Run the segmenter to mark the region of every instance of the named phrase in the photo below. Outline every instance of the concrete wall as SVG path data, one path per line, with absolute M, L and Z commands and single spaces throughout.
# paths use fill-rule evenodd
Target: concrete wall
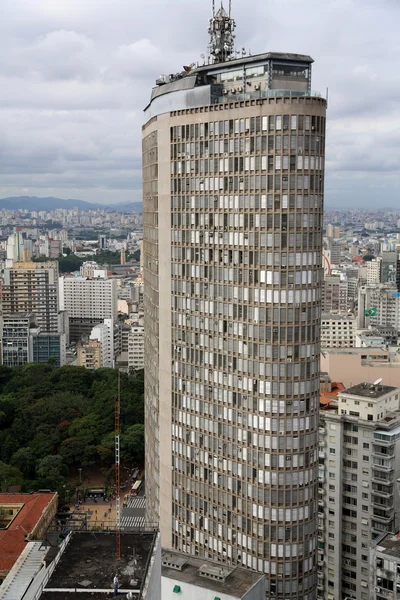
M 142 600 L 161 600 L 161 543 L 160 534 L 158 534 L 155 544 L 154 552 L 152 556 L 142 594 Z
M 372 383 L 382 376 L 384 385 L 400 387 L 400 364 L 396 363 L 380 364 L 371 365 L 371 364 L 362 365 L 361 354 L 335 354 L 327 352 L 321 354 L 321 372 L 328 372 L 332 381 L 341 382 L 347 388 L 362 382 Z M 367 354 L 370 349 L 366 348 L 365 353 Z M 386 353 L 382 349 L 382 355 Z

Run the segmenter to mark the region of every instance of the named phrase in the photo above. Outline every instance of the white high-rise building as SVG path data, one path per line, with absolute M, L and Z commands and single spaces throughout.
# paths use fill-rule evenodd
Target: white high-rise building
M 326 100 L 311 90 L 311 57 L 297 54 L 271 53 L 238 57 L 233 47 L 234 20 L 221 6 L 210 22 L 212 61 L 177 74 L 160 77 L 145 110 L 146 123 L 143 128 L 143 166 L 146 453 L 146 508 L 150 522 L 159 522 L 164 546 L 204 558 L 245 566 L 267 574 L 267 598 L 315 600 L 317 584 L 317 534 L 319 367 L 322 269 L 322 234 Z
M 117 282 L 115 279 L 101 278 L 88 278 L 80 276 L 73 277 L 63 276 L 60 279 L 60 298 L 61 310 L 66 310 L 69 318 L 70 335 L 70 339 L 73 343 L 79 341 L 83 335 L 89 336 L 94 326 L 104 322 L 105 319 L 115 321 L 118 315 L 117 298 Z
M 369 600 L 370 571 L 369 558 L 370 542 L 386 532 L 398 531 L 400 523 L 400 500 L 397 488 L 397 481 L 400 475 L 400 411 L 399 406 L 400 388 L 377 384 L 361 383 L 345 390 L 320 413 L 319 487 L 318 582 L 318 596 L 328 600 L 341 600 L 346 597 Z
M 378 284 L 381 282 L 382 262 L 382 258 L 379 257 L 367 262 L 367 275 L 366 279 L 368 284 Z
M 105 319 L 103 323 L 100 323 L 93 328 L 90 335 L 90 339 L 100 341 L 101 345 L 102 366 L 113 368 L 114 366 L 114 323 L 112 319 Z
M 136 324 L 132 326 L 131 330 L 128 336 L 128 368 L 135 370 L 144 369 L 144 326 Z

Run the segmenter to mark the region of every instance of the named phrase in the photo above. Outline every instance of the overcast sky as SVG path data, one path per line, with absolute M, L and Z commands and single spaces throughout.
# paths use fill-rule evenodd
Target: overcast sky
M 144 108 L 157 75 L 178 71 L 186 64 L 199 60 L 208 43 L 207 28 L 211 10 L 210 0 L 0 0 L 0 197 L 19 195 L 54 196 L 104 202 L 136 201 L 141 199 L 141 127 Z M 238 46 L 249 48 L 253 54 L 268 51 L 283 51 L 309 54 L 314 58 L 313 89 L 324 91 L 329 87 L 326 199 L 327 206 L 400 206 L 400 38 L 398 31 L 400 20 L 400 0 L 232 0 Z

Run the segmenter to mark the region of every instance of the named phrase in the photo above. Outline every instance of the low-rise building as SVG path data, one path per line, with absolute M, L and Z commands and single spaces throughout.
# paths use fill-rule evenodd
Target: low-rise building
M 341 381 L 345 387 L 349 387 L 360 381 L 372 383 L 381 376 L 386 383 L 396 387 L 400 386 L 400 356 L 398 348 L 369 347 L 367 348 L 337 348 L 323 349 L 321 353 L 321 371 L 327 372 L 333 381 Z
M 0 584 L 8 575 L 29 541 L 42 540 L 47 529 L 57 510 L 58 493 L 0 493 Z
M 77 366 L 82 366 L 89 370 L 93 370 L 98 369 L 102 367 L 102 355 L 101 342 L 98 340 L 90 340 L 85 343 L 81 342 L 77 344 Z
M 265 600 L 266 589 L 265 584 L 265 576 L 260 573 L 234 566 L 217 563 L 177 552 L 162 551 L 162 600 L 175 600 L 179 598 L 187 600 Z

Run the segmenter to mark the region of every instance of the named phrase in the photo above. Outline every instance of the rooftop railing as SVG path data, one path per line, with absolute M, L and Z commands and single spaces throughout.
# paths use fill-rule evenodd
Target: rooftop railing
M 283 89 L 277 89 L 275 90 L 263 90 L 246 93 L 231 94 L 231 93 L 225 95 L 218 98 L 217 103 L 222 103 L 243 101 L 257 99 L 273 97 L 303 97 L 324 98 L 321 92 L 314 90 L 310 91 L 299 91 Z

